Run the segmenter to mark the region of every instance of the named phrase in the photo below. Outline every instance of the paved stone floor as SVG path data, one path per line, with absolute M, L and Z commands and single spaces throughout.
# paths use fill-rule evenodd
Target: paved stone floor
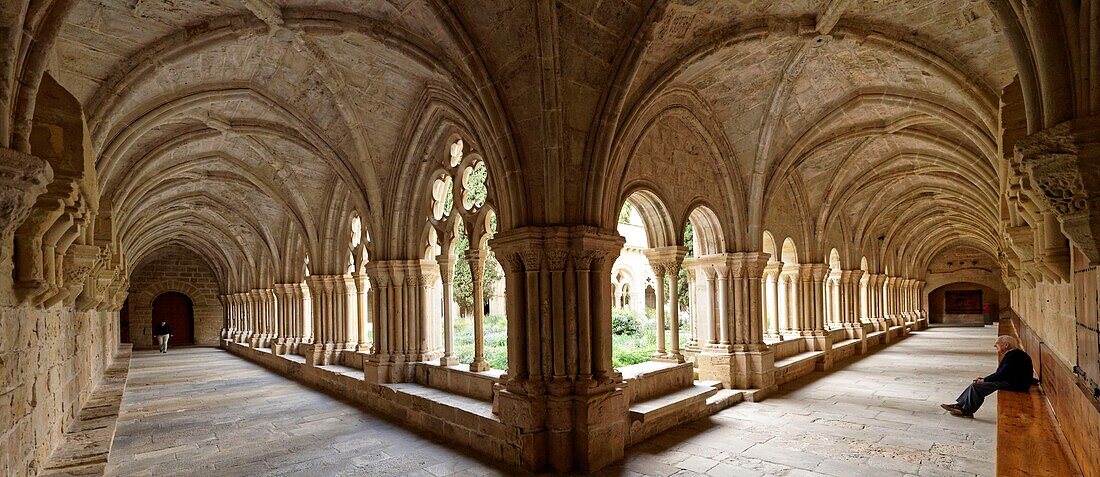
M 974 377 L 991 373 L 996 368 L 995 327 L 977 328 L 931 328 L 856 360 L 846 362 L 827 373 L 816 373 L 783 386 L 778 393 L 759 403 L 740 403 L 709 418 L 674 429 L 629 450 L 622 470 L 653 476 L 684 475 L 732 476 L 781 475 L 795 476 L 814 475 L 880 477 L 900 475 L 941 476 L 995 475 L 996 395 L 990 397 L 973 419 L 955 418 L 939 408 L 938 403 L 952 402 Z
M 605 475 L 708 476 L 795 475 L 871 476 L 912 475 L 992 475 L 994 471 L 995 398 L 989 400 L 973 420 L 951 417 L 937 407 L 939 402 L 952 401 L 972 377 L 990 372 L 996 363 L 993 328 L 933 328 L 826 373 L 819 373 L 784 386 L 779 394 L 759 403 L 741 403 L 710 418 L 669 431 L 631 449 L 622 463 L 604 471 Z M 402 428 L 345 403 L 216 349 L 192 348 L 163 353 L 135 351 L 108 471 L 109 476 L 182 476 L 491 475 L 516 475 L 514 470 L 497 467 Z

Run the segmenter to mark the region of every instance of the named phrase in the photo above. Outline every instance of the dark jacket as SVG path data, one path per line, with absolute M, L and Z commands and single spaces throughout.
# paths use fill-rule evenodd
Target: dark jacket
M 983 379 L 987 382 L 1005 382 L 1009 384 L 1008 390 L 1029 392 L 1031 386 L 1035 381 L 1033 378 L 1033 366 L 1030 356 L 1024 351 L 1020 349 L 1012 349 L 1005 353 L 996 371 Z
M 171 331 L 170 326 L 166 324 L 157 324 L 154 328 L 154 336 L 165 335 L 170 335 Z

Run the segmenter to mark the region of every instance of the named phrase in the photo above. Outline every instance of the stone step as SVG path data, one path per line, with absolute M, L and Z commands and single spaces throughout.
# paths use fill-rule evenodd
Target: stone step
M 707 414 L 713 414 L 744 400 L 744 392 L 739 390 L 719 389 L 714 395 L 706 399 Z
M 688 422 L 707 414 L 708 408 L 707 400 L 720 391 L 711 386 L 694 384 L 689 387 L 631 405 L 629 409 L 629 443 L 634 444 L 663 431 L 682 423 Z
M 680 410 L 691 404 L 702 401 L 715 394 L 718 390 L 710 386 L 700 385 L 693 385 L 690 387 L 634 404 L 630 408 L 629 412 L 632 420 L 644 420 Z
M 713 380 L 709 380 L 701 381 L 697 380 L 693 383 L 698 386 L 703 386 L 712 387 L 716 389 L 721 389 L 723 384 L 719 381 Z

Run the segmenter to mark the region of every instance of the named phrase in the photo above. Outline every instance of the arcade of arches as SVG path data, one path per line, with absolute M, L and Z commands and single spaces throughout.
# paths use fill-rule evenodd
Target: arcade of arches
M 184 295 L 193 305 L 194 341 L 209 344 L 505 464 L 536 470 L 601 470 L 654 434 L 746 401 L 764 400 L 786 382 L 877 350 L 930 325 L 1010 321 L 1041 368 L 1051 406 L 1084 473 L 1100 476 L 1095 440 L 1100 433 L 1097 267 L 1100 256 L 1100 6 L 1098 0 L 700 1 L 654 0 L 424 0 L 345 2 L 333 0 L 7 0 L 0 7 L 0 416 L 0 466 L 7 475 L 33 475 L 45 469 L 123 356 L 118 316 L 125 305 L 133 347 L 152 347 L 149 328 L 159 295 Z M 654 350 L 633 366 L 613 366 L 612 309 L 634 309 L 655 336 Z

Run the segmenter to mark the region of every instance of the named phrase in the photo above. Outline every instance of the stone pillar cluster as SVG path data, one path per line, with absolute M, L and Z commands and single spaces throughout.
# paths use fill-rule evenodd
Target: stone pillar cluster
M 360 306 L 366 306 L 369 287 L 365 276 L 335 275 L 316 275 L 307 277 L 305 283 L 275 283 L 271 288 L 259 289 L 219 296 L 225 311 L 225 327 L 222 334 L 225 339 L 254 348 L 270 348 L 273 354 L 299 354 L 307 358 L 307 364 L 316 366 L 337 363 L 341 352 L 355 352 L 361 345 L 365 350 L 368 345 L 358 322 L 367 317 L 367 313 L 360 314 Z
M 885 274 L 873 274 L 869 274 L 867 287 L 869 312 L 868 316 L 876 331 L 887 331 L 890 325 L 886 317 L 884 286 L 887 278 Z M 885 340 L 889 340 L 888 333 Z
M 570 227 L 523 227 L 498 234 L 490 243 L 504 267 L 508 300 L 508 348 L 509 364 L 497 402 L 502 422 L 519 428 L 520 460 L 530 468 L 577 469 L 598 469 L 622 457 L 625 449 L 627 399 L 621 387 L 623 377 L 611 366 L 611 311 L 612 302 L 611 267 L 623 244 L 623 238 L 617 233 L 584 226 Z
M 275 342 L 271 347 L 275 354 L 293 354 L 298 352 L 298 346 L 303 343 L 304 319 L 304 295 L 301 283 L 286 283 L 274 285 L 277 306 L 276 319 L 276 337 Z
M 704 312 L 709 319 L 701 321 L 710 325 L 709 341 L 697 357 L 700 379 L 717 380 L 731 388 L 759 388 L 762 396 L 774 388 L 773 354 L 763 342 L 762 278 L 764 269 L 767 265 L 767 253 L 728 253 L 704 256 L 695 260 L 696 265 L 704 270 L 707 276 L 705 293 L 715 305 Z
M 365 377 L 369 383 L 410 382 L 413 376 L 413 363 L 440 358 L 444 352 L 439 325 L 432 318 L 442 304 L 442 300 L 436 300 L 435 284 L 440 278 L 440 266 L 434 262 L 424 262 L 417 260 L 373 261 L 367 264 L 366 270 L 372 286 L 368 312 L 372 319 L 374 352 L 364 362 Z
M 681 363 L 686 361 L 680 347 L 679 302 L 678 296 L 679 284 L 679 273 L 687 251 L 684 247 L 675 246 L 650 249 L 646 251 L 646 256 L 649 261 L 657 283 L 656 293 L 657 339 L 657 349 L 653 360 Z M 668 332 L 666 341 L 666 328 Z M 666 287 L 668 292 L 666 297 Z
M 311 296 L 313 337 L 313 343 L 306 347 L 305 354 L 307 364 L 316 366 L 336 363 L 339 351 L 348 350 L 348 306 L 347 279 L 342 275 L 311 275 L 305 279 Z
M 781 331 L 786 328 L 781 327 L 780 318 L 781 312 L 786 309 L 784 305 L 781 301 L 784 297 L 780 288 L 781 273 L 783 268 L 783 262 L 774 261 L 768 263 L 764 269 L 763 282 L 763 291 L 765 322 L 767 330 L 765 334 L 770 338 L 778 340 L 782 340 L 782 336 Z

